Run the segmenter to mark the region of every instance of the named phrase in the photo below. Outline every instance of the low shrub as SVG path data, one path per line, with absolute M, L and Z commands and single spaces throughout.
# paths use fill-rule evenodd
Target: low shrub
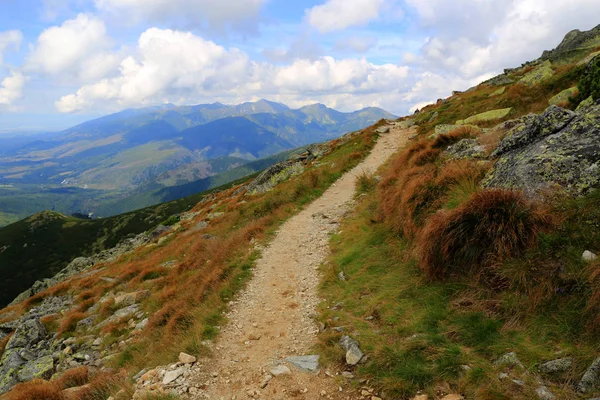
M 421 266 L 430 278 L 438 279 L 450 276 L 481 272 L 485 268 L 520 255 L 537 244 L 538 234 L 549 229 L 553 224 L 550 214 L 525 198 L 520 192 L 496 189 L 476 193 L 466 202 L 453 210 L 439 212 L 428 220 L 419 239 L 419 247 L 421 255 Z

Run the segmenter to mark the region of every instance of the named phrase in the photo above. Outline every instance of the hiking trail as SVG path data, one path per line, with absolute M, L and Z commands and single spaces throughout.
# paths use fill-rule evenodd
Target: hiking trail
M 381 134 L 371 153 L 357 166 L 345 174 L 321 196 L 283 224 L 269 244 L 263 248 L 247 287 L 231 302 L 226 316 L 228 320 L 221 330 L 213 348 L 213 358 L 199 361 L 204 365 L 188 378 L 190 386 L 202 387 L 192 398 L 221 400 L 244 399 L 351 399 L 368 398 L 345 384 L 336 373 L 320 366 L 319 373 L 302 371 L 284 360 L 288 356 L 310 355 L 319 331 L 316 321 L 320 278 L 319 266 L 325 261 L 329 251 L 329 235 L 338 229 L 340 220 L 350 210 L 354 198 L 356 177 L 363 172 L 373 173 L 407 142 L 411 131 L 392 124 L 388 133 Z M 272 376 L 270 370 L 281 365 L 288 367 L 291 373 L 282 367 L 284 374 Z

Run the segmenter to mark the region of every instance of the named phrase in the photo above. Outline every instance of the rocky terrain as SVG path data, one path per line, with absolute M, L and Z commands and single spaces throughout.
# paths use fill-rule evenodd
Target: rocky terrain
M 87 257 L 77 257 L 54 277 L 38 281 L 0 313 L 0 391 L 9 400 L 22 383 L 38 379 L 50 386 L 66 371 L 86 366 L 91 375 L 106 373 L 120 378 L 119 384 L 100 397 L 113 400 L 186 399 L 436 399 L 505 398 L 550 400 L 566 398 L 595 399 L 600 395 L 600 355 L 597 350 L 600 232 L 597 225 L 597 191 L 600 187 L 600 98 L 579 99 L 582 78 L 594 72 L 597 30 L 569 33 L 558 48 L 523 66 L 399 120 L 384 120 L 372 127 L 320 145 L 314 145 L 242 183 L 205 195 L 193 208 L 173 215 L 172 222 L 120 241 L 116 246 Z M 452 272 L 435 276 L 423 255 L 438 244 L 426 241 L 431 232 L 440 232 L 438 261 Z M 480 210 L 476 201 L 486 194 L 490 207 Z M 509 236 L 495 235 L 507 225 L 516 226 Z M 85 384 L 59 391 L 62 398 Z M 352 168 L 341 169 L 340 162 L 356 161 Z M 493 232 L 480 226 L 486 216 Z M 482 257 L 471 256 L 487 246 Z M 449 231 L 434 231 L 445 223 Z

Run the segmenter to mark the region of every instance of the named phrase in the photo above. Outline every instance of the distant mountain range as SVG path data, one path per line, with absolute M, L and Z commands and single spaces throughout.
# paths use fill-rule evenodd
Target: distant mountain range
M 127 196 L 143 187 L 162 188 L 183 185 L 208 178 L 256 160 L 311 143 L 324 141 L 368 126 L 383 118 L 391 119 L 396 117 L 380 108 L 367 108 L 349 113 L 343 113 L 318 104 L 292 109 L 283 104 L 262 100 L 233 106 L 218 103 L 189 106 L 164 105 L 139 109 L 131 109 L 89 121 L 58 133 L 36 137 L 16 139 L 0 138 L 0 226 L 44 209 L 54 209 L 65 213 L 103 209 L 104 216 L 125 211 L 122 206 L 112 213 L 107 205 Z

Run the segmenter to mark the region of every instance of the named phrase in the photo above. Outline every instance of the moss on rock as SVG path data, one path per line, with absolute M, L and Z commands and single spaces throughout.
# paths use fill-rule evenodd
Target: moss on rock
M 457 121 L 457 125 L 474 124 L 502 119 L 508 116 L 512 110 L 512 108 L 506 108 L 500 109 L 492 110 L 478 114 L 477 114 L 466 119 Z
M 545 61 L 545 62 L 536 67 L 536 68 L 523 76 L 518 82 L 528 85 L 534 85 L 539 83 L 552 77 L 554 73 L 553 69 L 552 69 L 550 61 Z

